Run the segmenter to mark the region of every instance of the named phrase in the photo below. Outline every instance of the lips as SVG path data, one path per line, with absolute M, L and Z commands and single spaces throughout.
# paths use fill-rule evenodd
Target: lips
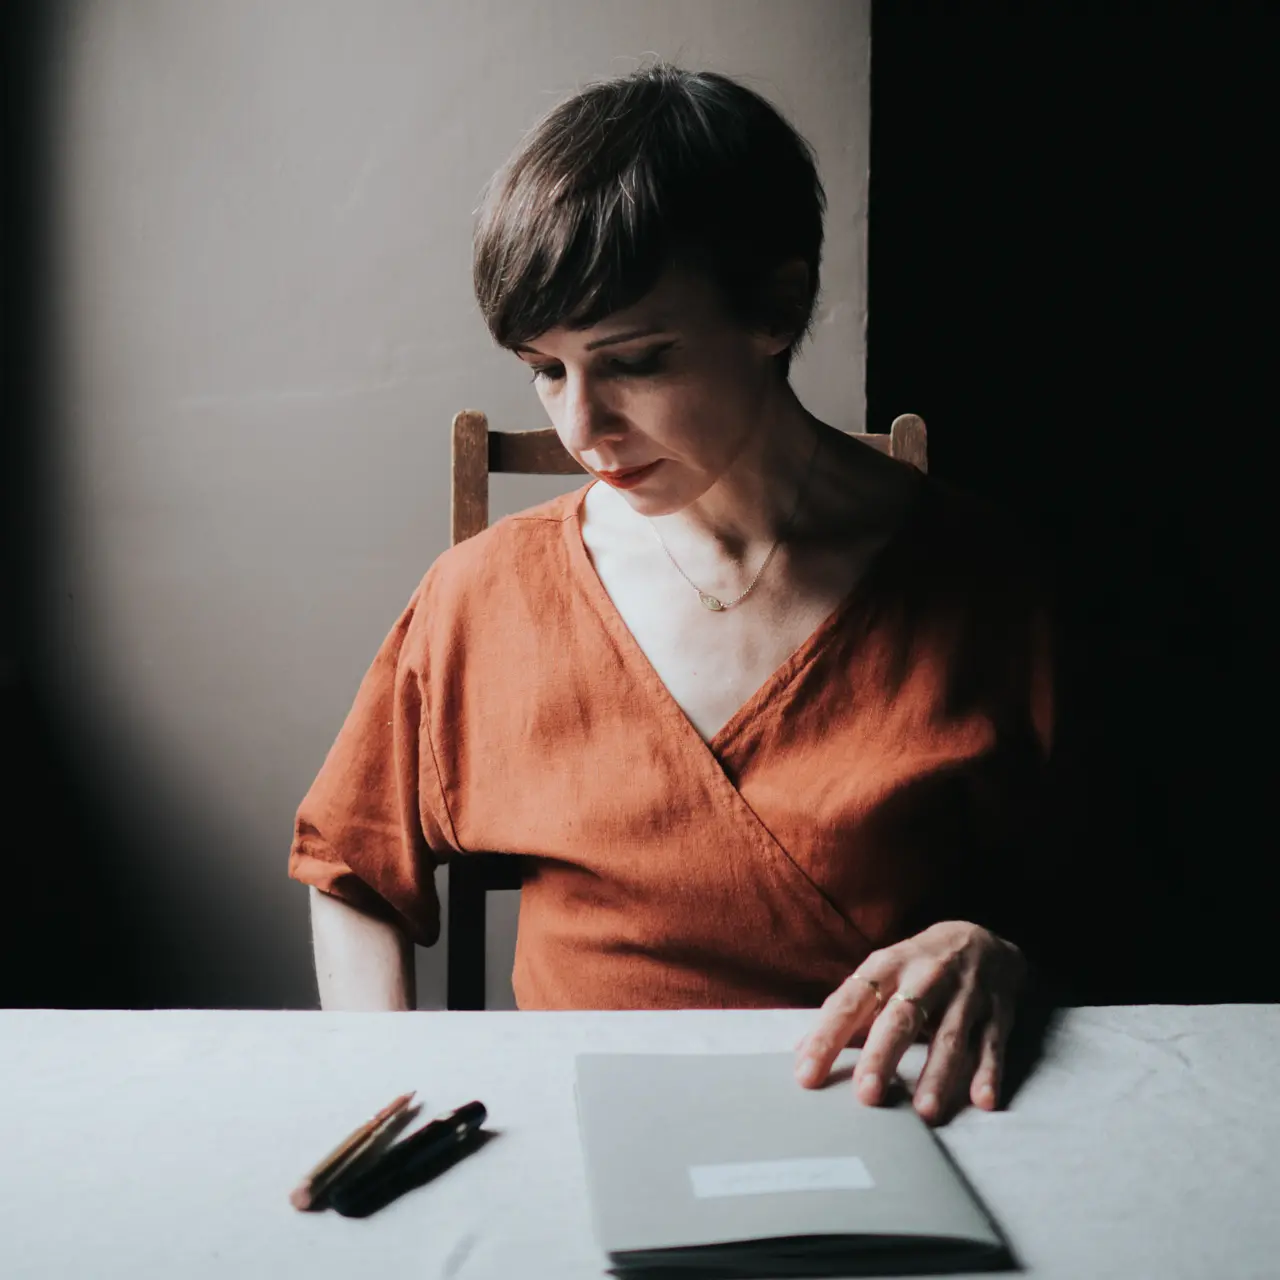
M 648 464 L 639 467 L 613 471 L 601 471 L 596 473 L 604 482 L 615 488 L 630 488 L 645 481 L 655 468 L 661 463 L 662 459 L 658 459 Z
M 596 473 L 604 478 L 611 479 L 622 479 L 636 474 L 655 464 L 651 463 L 634 467 L 606 470 L 600 470 Z

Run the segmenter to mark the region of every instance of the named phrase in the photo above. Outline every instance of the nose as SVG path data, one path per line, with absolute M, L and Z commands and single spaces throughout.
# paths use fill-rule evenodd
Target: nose
M 565 448 L 577 454 L 583 454 L 594 448 L 603 440 L 620 438 L 626 431 L 597 388 L 581 377 L 566 375 L 563 393 L 560 399 L 557 428 Z

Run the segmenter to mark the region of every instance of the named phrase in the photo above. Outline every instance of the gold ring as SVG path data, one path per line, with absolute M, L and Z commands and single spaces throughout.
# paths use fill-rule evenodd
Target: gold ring
M 929 1013 L 921 999 L 899 992 L 895 992 L 889 997 L 890 1001 L 895 1000 L 899 1000 L 912 1003 L 920 1011 L 922 1022 L 922 1027 L 927 1027 L 929 1023 Z
M 850 976 L 867 984 L 874 991 L 878 1005 L 878 1011 L 883 1008 L 885 1004 L 885 1000 L 881 992 L 878 982 L 856 973 Z

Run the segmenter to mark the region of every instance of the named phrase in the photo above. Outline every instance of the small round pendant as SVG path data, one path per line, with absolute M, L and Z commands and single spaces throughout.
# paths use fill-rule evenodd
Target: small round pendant
M 714 611 L 720 611 L 725 608 L 724 604 L 717 598 L 705 592 L 699 592 L 699 597 L 702 604 L 708 609 Z

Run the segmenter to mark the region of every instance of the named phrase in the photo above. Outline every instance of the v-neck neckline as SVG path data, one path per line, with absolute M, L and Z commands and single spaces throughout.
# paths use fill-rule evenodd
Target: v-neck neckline
M 599 481 L 593 480 L 575 494 L 568 517 L 563 522 L 573 574 L 591 602 L 624 661 L 635 671 L 656 698 L 719 764 L 723 750 L 747 721 L 777 696 L 794 678 L 796 674 L 823 650 L 831 637 L 840 630 L 846 619 L 868 595 L 886 561 L 921 515 L 927 488 L 927 476 L 917 475 L 904 512 L 851 588 L 800 645 L 772 671 L 710 738 L 704 738 L 667 686 L 627 624 L 595 568 L 582 533 L 582 511 L 588 492 Z

